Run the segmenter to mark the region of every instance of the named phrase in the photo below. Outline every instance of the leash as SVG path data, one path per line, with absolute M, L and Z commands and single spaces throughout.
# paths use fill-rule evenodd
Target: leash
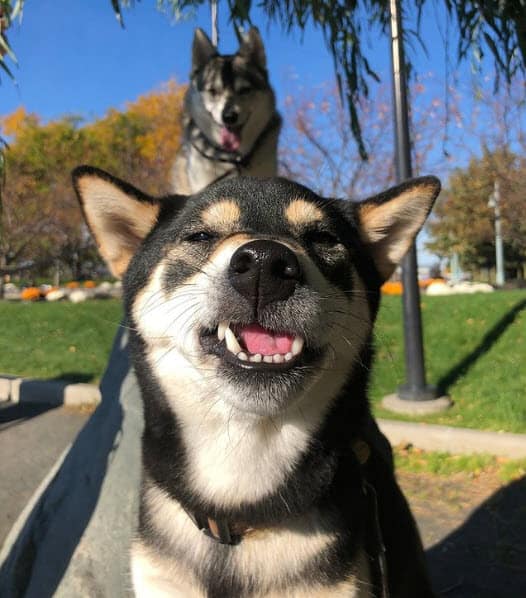
M 379 598 L 389 598 L 389 593 L 386 554 L 386 549 L 381 531 L 378 513 L 378 506 L 376 490 L 369 482 L 364 481 L 363 487 L 366 497 L 369 498 L 368 529 L 372 532 L 368 553 L 371 560 L 373 584 L 378 591 L 375 595 Z
M 360 439 L 353 444 L 352 449 L 362 472 L 362 491 L 366 499 L 367 509 L 366 525 L 367 529 L 366 551 L 370 561 L 372 582 L 375 598 L 390 598 L 387 569 L 386 550 L 380 525 L 377 494 L 373 485 L 367 480 L 364 469 L 369 459 L 371 452 L 369 445 L 364 441 Z M 239 544 L 245 535 L 256 529 L 241 522 L 230 522 L 225 519 L 215 519 L 186 511 L 188 515 L 198 529 L 210 538 L 220 544 L 234 546 Z
M 375 592 L 375 598 L 390 598 L 388 579 L 386 555 L 386 548 L 383 539 L 379 518 L 377 494 L 375 488 L 367 479 L 365 468 L 371 454 L 371 450 L 368 443 L 358 438 L 354 443 L 352 447 L 353 452 L 360 466 L 362 477 L 362 491 L 366 499 L 367 510 L 366 529 L 367 527 L 366 542 L 366 549 L 371 565 L 371 575 Z

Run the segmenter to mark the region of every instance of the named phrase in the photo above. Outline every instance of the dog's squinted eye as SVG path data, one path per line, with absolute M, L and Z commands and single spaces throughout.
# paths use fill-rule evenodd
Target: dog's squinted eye
M 305 242 L 309 244 L 319 245 L 323 245 L 328 247 L 332 247 L 336 245 L 340 244 L 340 240 L 333 234 L 329 232 L 325 231 L 317 230 L 310 230 L 312 231 L 307 231 L 304 235 Z
M 189 235 L 184 238 L 184 241 L 192 243 L 202 243 L 209 242 L 214 239 L 215 235 L 209 232 L 205 231 L 199 231 Z
M 247 86 L 245 86 L 238 89 L 238 94 L 243 95 L 248 95 L 252 90 L 252 88 Z
M 214 96 L 218 95 L 218 91 L 214 88 L 211 88 L 206 90 L 212 97 L 216 97 Z

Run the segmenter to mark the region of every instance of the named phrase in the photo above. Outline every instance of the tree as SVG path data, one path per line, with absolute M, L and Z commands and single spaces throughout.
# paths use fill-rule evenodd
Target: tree
M 2 132 L 12 138 L 11 146 L 6 158 L 6 169 L 10 175 L 7 179 L 4 196 L 4 208 L 2 220 L 3 234 L 0 240 L 0 262 L 4 265 L 14 264 L 19 261 L 38 256 L 38 263 L 45 266 L 58 256 L 65 239 L 72 239 L 79 227 L 80 219 L 70 189 L 69 172 L 86 152 L 87 140 L 84 134 L 78 127 L 79 118 L 67 117 L 45 124 L 41 123 L 36 115 L 28 115 L 22 108 L 1 120 Z
M 507 148 L 491 151 L 485 147 L 481 158 L 473 158 L 466 169 L 457 169 L 450 177 L 446 191 L 435 209 L 433 219 L 428 226 L 431 238 L 426 247 L 441 257 L 450 257 L 455 253 L 459 254 L 462 266 L 469 271 L 492 267 L 495 263 L 495 245 L 493 221 L 493 209 L 488 206 L 488 199 L 494 188 L 495 181 L 499 181 L 502 200 L 501 205 L 506 266 L 515 268 L 520 277 L 526 260 L 526 222 L 524 218 L 526 175 L 526 157 L 517 155 Z
M 280 168 L 286 176 L 302 181 L 323 195 L 337 197 L 362 198 L 395 183 L 395 177 L 393 160 L 391 106 L 389 91 L 386 87 L 380 87 L 374 98 L 361 100 L 362 123 L 367 131 L 366 148 L 369 157 L 367 161 L 361 160 L 351 132 L 348 113 L 341 104 L 336 87 L 327 83 L 314 90 L 297 89 L 285 97 L 284 126 L 280 148 Z M 447 108 L 440 96 L 441 83 L 432 75 L 417 77 L 411 91 L 413 99 L 412 122 L 414 142 L 412 156 L 415 173 L 441 172 L 448 163 L 441 150 L 445 139 L 446 111 L 456 109 L 455 98 L 451 98 Z
M 180 145 L 182 133 L 181 118 L 183 100 L 186 88 L 171 80 L 159 89 L 141 96 L 135 102 L 127 102 L 125 111 L 110 109 L 105 117 L 85 127 L 96 149 L 90 158 L 93 164 L 110 171 L 114 174 L 135 184 L 139 187 L 148 188 L 151 193 L 164 194 L 171 190 L 170 174 L 174 158 Z
M 83 274 L 82 267 L 85 262 L 99 263 L 91 238 L 84 225 L 70 181 L 70 170 L 82 163 L 91 163 L 159 194 L 166 193 L 170 187 L 170 168 L 180 143 L 181 131 L 180 117 L 185 87 L 170 81 L 160 89 L 145 95 L 127 104 L 124 110 L 111 109 L 105 116 L 90 123 L 84 123 L 80 117 L 65 117 L 43 124 L 36 115 L 27 114 L 23 107 L 0 119 L 0 133 L 10 139 L 10 149 L 6 156 L 7 179 L 3 197 L 4 209 L 0 222 L 4 231 L 0 239 L 0 270 L 39 255 L 36 267 L 45 268 L 52 264 L 61 264 L 76 278 Z

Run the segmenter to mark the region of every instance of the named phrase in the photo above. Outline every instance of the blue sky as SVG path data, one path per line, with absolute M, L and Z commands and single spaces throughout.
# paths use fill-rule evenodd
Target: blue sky
M 41 0 L 27 3 L 22 23 L 9 32 L 9 38 L 18 58 L 20 68 L 14 68 L 17 81 L 16 87 L 3 75 L 0 90 L 0 114 L 8 113 L 21 104 L 47 119 L 67 113 L 80 114 L 88 118 L 102 114 L 111 106 L 120 106 L 172 77 L 181 82 L 187 81 L 190 62 L 190 49 L 194 28 L 198 25 L 210 33 L 210 19 L 208 7 L 199 10 L 195 16 L 182 22 L 174 22 L 169 16 L 158 11 L 152 6 L 153 2 L 136 2 L 132 9 L 124 11 L 125 29 L 120 28 L 114 16 L 109 0 Z M 277 24 L 269 27 L 261 14 L 256 11 L 253 16 L 263 35 L 268 56 L 269 69 L 279 100 L 283 97 L 292 75 L 305 86 L 314 86 L 333 78 L 332 60 L 325 47 L 321 33 L 310 26 L 302 37 L 297 31 L 288 36 Z M 431 55 L 426 59 L 420 51 L 419 69 L 440 72 L 444 64 L 444 56 L 434 19 L 429 15 L 426 34 Z M 388 80 L 389 58 L 387 38 L 374 31 L 369 40 L 374 65 Z M 220 1 L 220 51 L 225 52 L 235 51 L 237 45 L 231 27 L 227 22 L 226 5 Z

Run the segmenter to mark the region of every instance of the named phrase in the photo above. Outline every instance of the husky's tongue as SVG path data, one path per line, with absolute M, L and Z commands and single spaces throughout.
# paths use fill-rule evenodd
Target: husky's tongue
M 287 333 L 276 333 L 265 329 L 258 324 L 252 324 L 239 329 L 239 335 L 247 350 L 252 354 L 270 355 L 279 354 L 284 355 L 292 351 L 292 346 L 295 336 Z
M 233 152 L 237 151 L 240 147 L 241 141 L 239 134 L 229 130 L 225 127 L 222 127 L 220 132 L 221 136 L 221 144 L 222 148 L 226 151 Z

